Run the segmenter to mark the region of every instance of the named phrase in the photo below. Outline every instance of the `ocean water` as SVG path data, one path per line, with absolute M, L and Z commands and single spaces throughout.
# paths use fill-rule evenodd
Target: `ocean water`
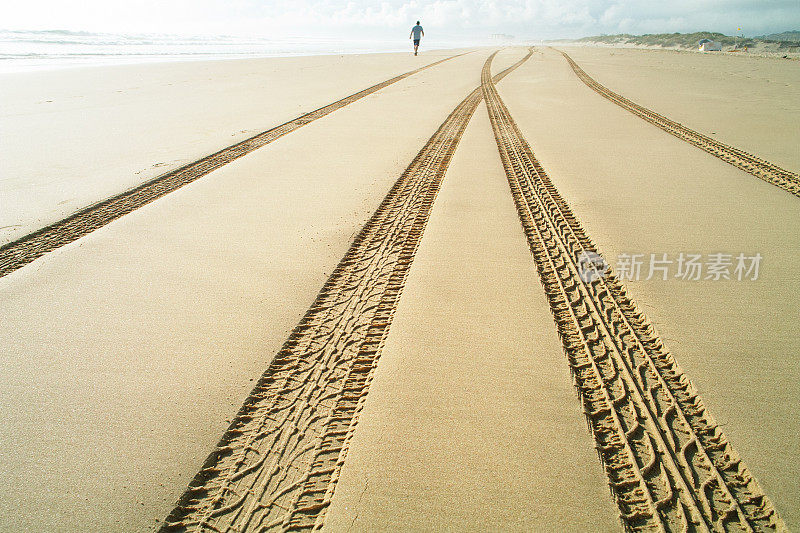
M 0 30 L 0 72 L 13 72 L 81 66 L 185 60 L 312 55 L 347 54 L 408 51 L 410 47 L 409 40 L 401 38 L 383 41 L 369 40 L 339 40 L 307 38 L 282 39 L 250 38 L 231 36 L 199 36 L 189 37 L 157 34 L 139 35 L 80 32 L 63 30 L 29 31 Z M 429 48 L 454 48 L 468 45 L 454 41 L 450 42 L 427 42 Z

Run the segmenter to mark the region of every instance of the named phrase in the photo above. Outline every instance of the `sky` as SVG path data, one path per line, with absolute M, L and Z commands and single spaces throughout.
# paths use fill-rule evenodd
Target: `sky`
M 712 31 L 733 35 L 740 26 L 745 36 L 800 29 L 800 0 L 658 0 L 356 0 L 72 0 L 0 0 L 0 30 L 66 30 L 117 33 L 163 33 L 181 35 L 230 35 L 285 38 L 292 37 L 387 39 L 407 32 L 416 20 L 421 20 L 427 36 L 435 35 L 447 39 L 484 39 L 493 33 L 511 34 L 520 39 L 572 38 L 591 35 L 622 33 L 631 34 Z

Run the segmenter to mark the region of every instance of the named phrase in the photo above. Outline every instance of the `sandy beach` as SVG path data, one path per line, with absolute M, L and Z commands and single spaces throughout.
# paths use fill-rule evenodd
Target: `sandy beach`
M 776 500 L 788 524 L 799 523 L 795 503 L 800 497 L 784 474 L 795 471 L 800 450 L 791 405 L 798 390 L 795 385 L 800 369 L 792 356 L 800 347 L 796 324 L 799 312 L 787 296 L 799 293 L 798 277 L 790 265 L 796 255 L 800 218 L 796 198 L 729 166 L 627 114 L 581 85 L 566 65 L 554 60 L 548 73 L 532 74 L 527 82 L 520 76 L 501 87 L 529 139 L 540 139 L 534 146 L 538 156 L 608 258 L 624 253 L 667 254 L 671 257 L 690 252 L 760 253 L 765 259 L 757 282 L 735 283 L 642 280 L 627 283 L 629 290 L 653 321 L 676 358 L 701 391 L 704 399 L 772 498 Z M 792 137 L 798 130 L 786 121 L 799 112 L 791 109 L 800 80 L 793 69 L 780 76 L 780 62 L 756 59 L 741 72 L 770 72 L 776 79 L 772 105 L 790 112 L 772 122 L 775 110 L 762 110 L 756 87 L 742 87 L 742 79 L 729 75 L 733 58 L 720 57 L 721 73 L 714 75 L 717 94 L 731 95 L 733 113 L 695 93 L 701 84 L 688 79 L 681 84 L 673 81 L 663 93 L 657 89 L 670 75 L 651 76 L 649 91 L 624 82 L 599 66 L 594 73 L 602 83 L 671 118 L 686 117 L 681 122 L 700 131 L 715 131 L 731 144 L 786 163 L 785 168 L 797 169 L 800 163 Z M 624 50 L 640 65 L 649 54 L 659 59 L 653 70 L 674 71 L 681 66 L 684 54 L 670 56 L 660 52 Z M 577 61 L 601 63 L 599 51 L 567 50 Z M 546 102 L 531 100 L 527 94 L 549 82 L 554 93 Z M 587 150 L 564 150 L 574 131 L 580 131 Z M 675 103 L 678 84 L 684 86 L 683 111 Z M 706 65 L 714 57 L 700 57 Z
M 0 133 L 0 150 L 3 154 L 0 232 L 0 245 L 69 215 L 78 209 L 139 184 L 151 178 L 396 75 L 418 67 L 421 62 L 401 53 L 242 60 L 78 68 L 56 71 L 0 74 L 0 98 L 4 102 Z M 428 63 L 459 53 L 434 51 L 427 56 Z
M 0 277 L 0 444 L 5 493 L 0 500 L 0 531 L 153 531 L 177 515 L 176 530 L 201 530 L 190 511 L 171 515 L 180 497 L 205 511 L 205 492 L 190 501 L 184 491 L 198 472 L 210 472 L 206 493 L 224 498 L 266 496 L 248 509 L 293 508 L 284 525 L 314 523 L 329 531 L 440 530 L 619 531 L 621 508 L 609 493 L 609 467 L 588 400 L 577 399 L 575 386 L 583 372 L 570 351 L 543 268 L 508 173 L 522 172 L 499 154 L 497 103 L 480 102 L 492 84 L 480 76 L 491 49 L 402 53 L 98 67 L 1 75 L 0 246 L 113 195 L 399 74 L 458 54 L 307 123 L 247 154 Z M 648 123 L 588 88 L 556 49 L 511 47 L 492 58 L 491 75 L 513 67 L 495 86 L 518 130 L 581 226 L 614 269 L 619 255 L 761 254 L 758 280 L 729 280 L 633 279 L 621 281 L 703 401 L 719 429 L 789 528 L 800 526 L 800 424 L 793 410 L 800 396 L 797 256 L 800 252 L 800 198 Z M 677 123 L 796 173 L 800 171 L 800 75 L 793 61 L 631 49 L 563 48 L 596 82 Z M 658 456 L 683 438 L 655 403 L 672 384 L 668 379 L 634 397 L 645 432 L 654 431 Z M 223 436 L 240 461 L 227 463 L 227 447 L 202 467 Z M 690 472 L 675 490 L 677 500 L 694 490 Z M 283 472 L 285 486 L 272 489 L 272 472 Z M 270 443 L 256 440 L 273 431 L 283 432 Z M 684 468 L 678 449 L 669 468 Z

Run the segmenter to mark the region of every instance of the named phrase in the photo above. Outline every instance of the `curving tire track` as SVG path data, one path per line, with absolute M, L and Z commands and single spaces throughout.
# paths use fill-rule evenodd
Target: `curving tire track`
M 466 54 L 462 53 L 429 64 L 384 81 L 235 144 L 148 181 L 129 190 L 89 206 L 63 219 L 0 247 L 0 278 L 22 267 L 47 253 L 76 240 L 137 209 L 198 179 L 223 166 L 273 141 L 339 109 L 419 72 Z
M 604 274 L 595 269 L 586 277 L 584 254 L 594 254 L 598 251 L 540 165 L 497 92 L 490 76 L 490 57 L 481 75 L 484 97 L 507 178 L 557 326 L 581 402 L 625 530 L 638 531 L 786 531 L 786 527 L 765 494 L 706 409 L 696 390 L 666 348 L 649 321 L 638 309 L 614 274 Z
M 603 86 L 592 78 L 565 52 L 558 50 L 565 58 L 579 78 L 589 87 L 605 98 L 674 136 L 689 143 L 730 164 L 756 177 L 779 187 L 800 198 L 800 175 L 780 167 L 737 148 L 730 146 L 690 129 L 655 112 L 635 103 Z
M 342 464 L 409 269 L 449 162 L 471 117 L 483 97 L 479 86 L 458 105 L 397 181 L 323 287 L 316 300 L 277 355 L 222 438 L 163 525 L 162 531 L 219 531 L 308 530 L 321 528 Z M 497 81 L 530 57 L 530 52 L 523 59 L 496 77 Z

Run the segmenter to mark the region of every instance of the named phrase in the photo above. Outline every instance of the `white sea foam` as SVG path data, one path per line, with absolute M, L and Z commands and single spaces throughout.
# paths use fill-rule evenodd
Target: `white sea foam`
M 379 41 L 375 40 L 337 40 L 302 37 L 281 39 L 251 38 L 232 36 L 180 36 L 157 34 L 138 35 L 95 33 L 60 30 L 36 31 L 20 31 L 0 30 L 0 72 L 13 72 L 79 66 L 183 60 L 342 54 L 408 51 L 409 47 L 407 39 Z M 446 48 L 466 46 L 466 43 L 430 41 L 428 48 Z

